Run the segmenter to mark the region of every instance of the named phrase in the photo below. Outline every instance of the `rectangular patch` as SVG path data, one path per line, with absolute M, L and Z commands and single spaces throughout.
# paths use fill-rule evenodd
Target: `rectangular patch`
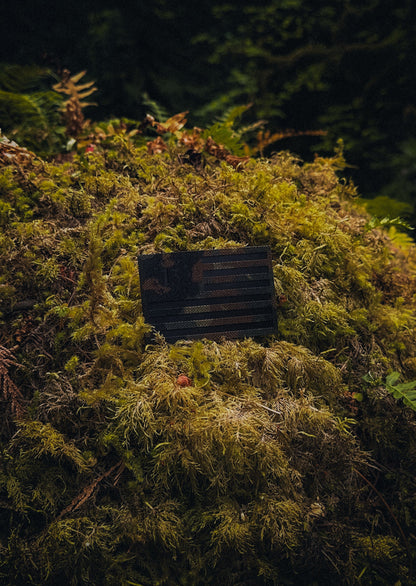
M 138 257 L 143 311 L 146 321 L 162 334 L 169 343 L 182 339 L 198 339 L 202 338 L 217 339 L 221 337 L 232 338 L 263 336 L 275 333 L 277 329 L 276 308 L 276 298 L 273 281 L 270 247 L 244 247 L 238 248 L 142 255 Z

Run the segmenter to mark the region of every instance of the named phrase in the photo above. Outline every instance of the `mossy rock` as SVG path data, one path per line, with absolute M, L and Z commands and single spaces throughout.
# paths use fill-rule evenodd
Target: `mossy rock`
M 396 371 L 409 381 L 416 377 L 415 315 L 416 249 L 410 240 L 373 227 L 366 212 L 357 206 L 355 188 L 339 178 L 341 154 L 304 164 L 285 151 L 268 160 L 224 158 L 214 148 L 194 160 L 186 157 L 187 145 L 173 139 L 159 154 L 121 132 L 65 161 L 45 161 L 17 149 L 0 159 L 0 254 L 1 272 L 0 377 L 2 418 L 0 426 L 0 577 L 3 584 L 209 585 L 220 582 L 231 585 L 413 584 L 412 560 L 416 552 L 416 417 L 411 405 L 396 400 L 389 391 L 385 377 Z M 142 316 L 137 255 L 150 252 L 192 250 L 266 244 L 271 247 L 278 304 L 278 335 L 261 339 L 180 341 L 171 346 L 156 334 L 149 340 L 151 329 Z M 182 373 L 191 380 L 187 387 L 177 381 Z

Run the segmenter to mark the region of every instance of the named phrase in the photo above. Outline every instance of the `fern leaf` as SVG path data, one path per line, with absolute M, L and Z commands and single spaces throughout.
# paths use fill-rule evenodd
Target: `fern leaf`
M 95 81 L 91 81 L 80 85 L 77 85 L 75 86 L 79 94 L 82 90 L 88 89 L 93 87 L 95 83 Z M 73 81 L 73 78 L 70 79 Z
M 53 92 L 34 92 L 30 94 L 21 94 L 0 90 L 0 126 L 7 132 L 17 133 L 17 139 L 22 143 L 30 147 L 39 142 L 41 137 L 49 132 L 49 127 L 59 124 L 59 118 L 58 109 L 62 102 L 61 98 Z
M 89 96 L 96 91 L 96 88 L 94 87 L 90 89 L 89 90 L 78 93 L 78 98 L 81 100 Z
M 386 387 L 388 391 L 392 394 L 394 398 L 402 400 L 404 404 L 410 407 L 416 412 L 416 381 L 408 381 L 410 382 L 396 384 L 400 377 L 400 373 L 396 372 L 392 372 L 386 379 Z
M 73 83 L 75 84 L 81 79 L 85 76 L 86 72 L 86 70 L 84 70 L 74 75 L 70 78 Z
M 394 372 L 392 373 L 386 377 L 386 383 L 387 387 L 393 387 L 400 377 L 401 376 L 399 372 Z
M 244 105 L 233 106 L 229 108 L 220 116 L 216 116 L 216 122 L 222 126 L 233 127 L 235 122 L 242 117 L 243 114 L 252 107 L 252 103 Z
M 0 89 L 14 93 L 23 93 L 33 91 L 39 88 L 40 84 L 45 90 L 49 88 L 49 86 L 47 79 L 51 74 L 47 69 L 36 66 L 27 66 L 12 64 L 6 64 L 2 63 L 0 66 Z M 40 83 L 44 81 L 47 83 Z
M 168 117 L 168 114 L 165 108 L 160 104 L 154 100 L 150 98 L 150 96 L 146 93 L 142 93 L 142 101 L 143 105 L 149 108 L 150 112 L 154 117 L 154 118 L 160 122 L 166 121 Z

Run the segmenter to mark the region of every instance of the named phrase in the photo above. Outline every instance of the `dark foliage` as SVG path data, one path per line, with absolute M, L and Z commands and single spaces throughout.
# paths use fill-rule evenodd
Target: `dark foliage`
M 0 11 L 0 34 L 2 41 L 2 59 L 7 62 L 32 63 L 51 69 L 60 75 L 65 67 L 72 71 L 88 70 L 93 79 L 100 79 L 99 107 L 95 115 L 97 119 L 110 116 L 140 119 L 146 114 L 147 95 L 171 112 L 191 109 L 196 124 L 204 125 L 229 107 L 253 101 L 252 120 L 266 118 L 272 132 L 289 128 L 297 131 L 324 130 L 327 137 L 319 142 L 305 136 L 290 139 L 283 145 L 309 159 L 312 151 L 331 152 L 338 138 L 344 139 L 351 168 L 346 171 L 355 178 L 365 196 L 385 195 L 414 204 L 413 169 L 416 112 L 414 103 L 415 14 L 415 4 L 410 0 L 372 0 L 368 2 L 351 1 L 271 0 L 262 4 L 249 0 L 226 2 L 182 0 L 174 6 L 164 0 L 150 2 L 129 0 L 117 6 L 107 0 L 63 4 L 50 1 L 22 0 L 18 2 L 3 2 Z

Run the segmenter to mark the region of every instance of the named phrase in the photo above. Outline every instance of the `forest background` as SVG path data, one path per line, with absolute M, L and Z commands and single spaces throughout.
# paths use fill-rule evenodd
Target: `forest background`
M 86 68 L 89 78 L 96 81 L 99 91 L 93 97 L 98 107 L 89 108 L 88 115 L 95 120 L 118 117 L 140 120 L 151 109 L 170 115 L 188 110 L 190 123 L 206 127 L 234 106 L 252 104 L 243 117 L 243 123 L 249 124 L 262 119 L 270 135 L 288 131 L 290 136 L 270 145 L 263 154 L 287 148 L 307 160 L 316 153 L 331 153 L 338 138 L 343 138 L 349 168 L 344 173 L 355 181 L 363 197 L 374 198 L 371 214 L 408 217 L 415 224 L 416 176 L 416 104 L 415 100 L 416 4 L 411 0 L 272 0 L 262 3 L 251 0 L 217 1 L 126 0 L 118 5 L 110 0 L 59 3 L 51 0 L 3 2 L 0 9 L 1 64 L 0 71 L 0 126 L 5 134 L 12 133 L 22 121 L 21 102 L 13 102 L 12 95 L 29 95 L 44 116 L 49 108 L 56 116 L 56 105 L 49 91 L 65 68 L 75 73 Z M 39 139 L 26 132 L 26 146 Z M 306 134 L 311 131 L 324 131 L 322 135 Z

